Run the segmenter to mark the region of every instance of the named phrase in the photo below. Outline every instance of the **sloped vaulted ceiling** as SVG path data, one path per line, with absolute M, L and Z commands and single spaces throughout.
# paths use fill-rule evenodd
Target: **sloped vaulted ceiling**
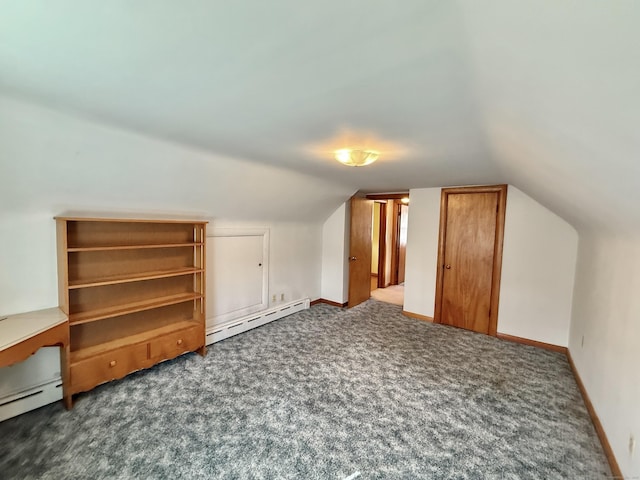
M 611 227 L 617 230 L 640 229 L 640 30 L 640 3 L 634 0 L 610 2 L 586 1 L 523 1 L 494 0 L 490 2 L 465 2 L 464 14 L 474 78 L 473 85 L 483 128 L 492 159 L 509 182 L 515 184 L 581 229 Z
M 633 0 L 604 1 L 498 0 L 372 2 L 368 0 L 307 2 L 291 0 L 182 1 L 1 0 L 0 5 L 0 94 L 20 97 L 106 123 L 229 157 L 290 169 L 343 186 L 344 195 L 357 189 L 387 191 L 403 188 L 502 182 L 514 184 L 580 228 L 640 226 L 640 209 L 636 208 L 640 187 L 640 56 L 640 2 Z M 365 137 L 384 151 L 380 161 L 365 169 L 350 169 L 333 162 L 328 151 L 343 138 Z M 312 213 L 319 217 L 329 215 L 326 209 Z

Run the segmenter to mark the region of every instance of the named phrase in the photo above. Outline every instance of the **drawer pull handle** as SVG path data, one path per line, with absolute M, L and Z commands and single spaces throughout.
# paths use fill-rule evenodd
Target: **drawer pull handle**
M 112 360 L 111 362 L 110 360 L 109 366 L 112 367 L 116 366 L 117 363 L 116 360 Z
M 177 345 L 181 345 L 183 342 L 183 340 L 182 339 L 178 339 L 177 341 Z

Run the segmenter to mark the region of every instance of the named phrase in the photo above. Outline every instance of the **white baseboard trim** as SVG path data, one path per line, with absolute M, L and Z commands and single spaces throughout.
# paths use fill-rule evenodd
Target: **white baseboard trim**
M 50 403 L 58 401 L 62 399 L 62 387 L 61 378 L 46 383 L 0 398 L 0 422 L 4 420 L 41 407 Z
M 207 328 L 206 337 L 206 344 L 208 345 L 247 331 L 273 321 L 310 307 L 310 302 L 309 298 L 306 298 L 280 305 L 276 307 L 229 321 L 223 324 Z

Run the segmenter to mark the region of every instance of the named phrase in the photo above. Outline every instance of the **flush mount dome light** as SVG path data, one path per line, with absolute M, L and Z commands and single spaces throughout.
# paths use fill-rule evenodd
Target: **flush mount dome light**
M 335 159 L 344 164 L 344 165 L 358 167 L 368 165 L 376 161 L 379 156 L 379 152 L 371 150 L 343 149 L 339 150 L 335 151 Z

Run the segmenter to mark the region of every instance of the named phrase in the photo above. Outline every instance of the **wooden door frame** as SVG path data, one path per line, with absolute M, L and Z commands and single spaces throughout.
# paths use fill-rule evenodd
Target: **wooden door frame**
M 387 208 L 386 201 L 374 201 L 375 208 L 379 208 L 379 228 L 378 251 L 377 288 L 385 288 L 386 262 L 386 230 Z
M 404 193 L 400 192 L 401 193 L 397 193 L 367 194 L 366 197 L 367 199 L 376 200 L 380 200 L 385 201 L 397 199 L 399 200 L 409 197 L 409 192 Z
M 441 196 L 438 253 L 435 302 L 434 313 L 434 323 L 441 323 L 444 270 L 444 261 L 446 238 L 448 195 L 453 194 L 498 193 L 498 202 L 496 218 L 496 227 L 491 288 L 489 324 L 489 335 L 497 336 L 497 326 L 500 288 L 505 219 L 507 188 L 507 184 L 501 185 L 442 188 Z
M 402 208 L 403 206 L 407 208 L 407 216 L 409 204 L 406 204 L 398 200 L 397 209 L 397 215 L 396 236 L 396 258 L 395 271 L 395 285 L 401 284 L 399 275 L 401 262 L 400 259 L 401 237 L 402 219 Z M 405 245 L 405 260 L 404 264 L 405 272 L 405 280 L 406 278 L 406 242 Z
M 401 199 L 409 197 L 410 191 L 404 192 L 367 194 L 366 198 L 380 203 L 384 205 L 380 210 L 379 252 L 378 275 L 378 280 L 377 284 L 378 288 L 385 288 L 391 285 L 398 285 L 399 243 L 399 222 L 398 215 L 402 204 Z M 391 229 L 393 233 L 390 237 L 390 259 L 389 284 L 386 283 L 386 275 L 387 243 L 386 239 L 387 227 L 387 210 L 389 201 L 393 204 L 392 220 Z
M 402 204 L 399 199 L 392 199 L 391 201 L 393 205 L 392 212 L 392 224 L 391 249 L 391 262 L 390 285 L 398 285 L 399 252 L 399 236 L 400 220 L 399 222 L 400 209 Z

